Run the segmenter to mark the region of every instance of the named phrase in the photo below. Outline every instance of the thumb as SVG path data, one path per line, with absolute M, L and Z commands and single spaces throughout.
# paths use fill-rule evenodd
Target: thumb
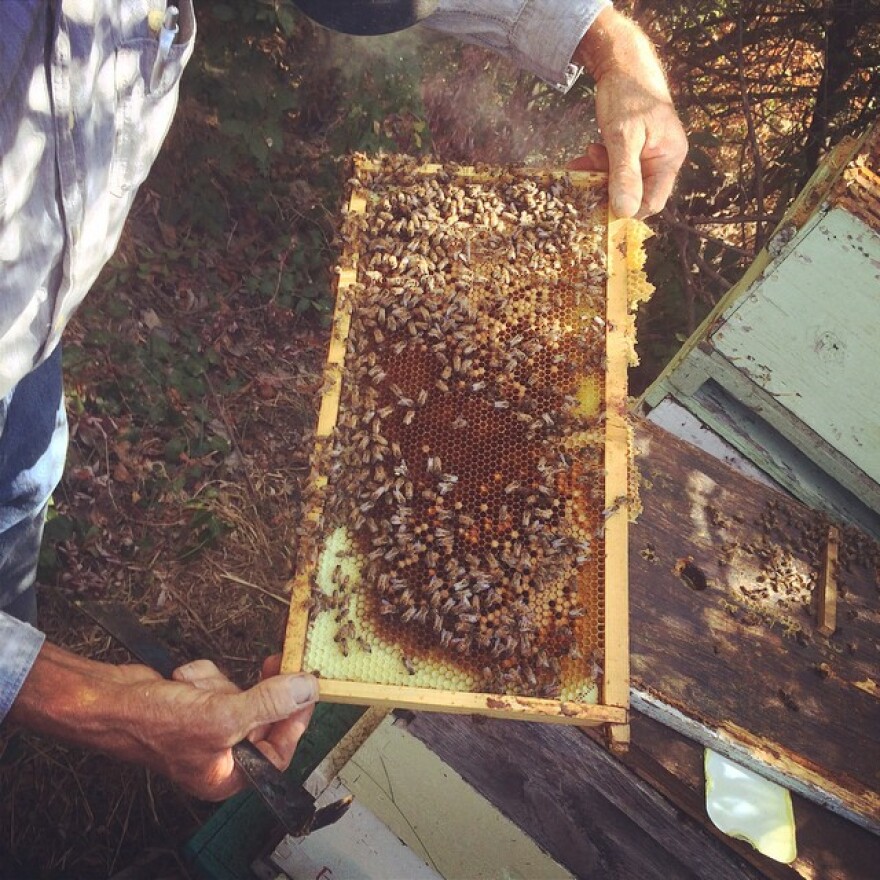
M 316 677 L 306 674 L 278 675 L 267 678 L 248 690 L 236 696 L 240 712 L 241 734 L 242 738 L 258 727 L 287 719 L 298 711 L 316 702 L 318 698 L 318 683 Z

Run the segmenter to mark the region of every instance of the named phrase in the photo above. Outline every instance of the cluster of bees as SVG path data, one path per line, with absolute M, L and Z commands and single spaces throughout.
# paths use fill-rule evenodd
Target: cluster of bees
M 371 650 L 363 628 L 350 612 L 352 592 L 357 590 L 359 614 L 369 617 L 369 630 L 400 646 L 402 663 L 411 674 L 425 657 L 467 668 L 482 691 L 557 698 L 566 680 L 595 681 L 601 662 L 601 591 L 604 523 L 616 510 L 604 510 L 604 431 L 602 423 L 605 335 L 605 225 L 601 191 L 572 185 L 566 178 L 535 179 L 513 172 L 490 178 L 441 169 L 429 174 L 397 159 L 351 181 L 366 202 L 366 210 L 348 215 L 347 253 L 356 254 L 357 281 L 341 294 L 350 315 L 340 409 L 325 465 L 328 479 L 321 525 L 326 535 L 343 526 L 351 538 L 358 578 L 333 571 L 333 593 L 313 585 L 313 613 L 335 614 L 336 642 L 343 653 Z
M 811 618 L 815 591 L 822 570 L 824 549 L 828 540 L 830 521 L 820 514 L 770 500 L 753 521 L 756 528 L 750 540 L 743 542 L 728 539 L 722 542 L 717 565 L 724 567 L 735 564 L 742 554 L 759 564 L 759 570 L 752 582 L 740 584 L 740 591 L 748 607 L 765 617 L 771 622 L 782 622 L 784 631 L 803 639 L 806 630 L 798 618 Z M 860 569 L 868 573 L 880 588 L 880 545 L 854 526 L 842 527 L 837 565 L 833 574 L 841 592 L 847 592 L 847 579 Z M 732 523 L 715 508 L 711 506 L 707 508 L 710 524 L 719 531 L 730 527 Z M 734 515 L 733 520 L 743 523 L 742 517 Z

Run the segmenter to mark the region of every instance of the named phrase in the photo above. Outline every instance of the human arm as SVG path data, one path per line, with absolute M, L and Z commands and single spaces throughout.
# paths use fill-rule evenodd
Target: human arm
M 592 143 L 584 157 L 570 164 L 572 168 L 610 171 L 609 190 L 612 209 L 617 216 L 642 218 L 662 210 L 672 190 L 676 176 L 687 152 L 687 139 L 672 102 L 662 67 L 650 41 L 637 25 L 610 7 L 605 7 L 577 46 L 573 59 L 588 69 L 596 82 L 596 114 L 604 146 Z
M 41 648 L 9 712 L 8 719 L 33 731 L 146 766 L 174 780 L 190 793 L 207 800 L 222 800 L 244 787 L 245 782 L 232 760 L 231 746 L 248 737 L 282 770 L 289 764 L 298 741 L 307 726 L 317 694 L 317 683 L 312 676 L 278 675 L 278 658 L 271 658 L 263 665 L 263 681 L 246 691 L 239 691 L 211 662 L 202 659 L 178 668 L 170 682 L 148 668 L 137 664 L 117 666 L 83 658 L 46 642 Z
M 662 210 L 687 151 L 686 136 L 672 104 L 663 70 L 649 39 L 635 23 L 613 9 L 607 0 L 440 0 L 437 12 L 424 21 L 429 28 L 493 50 L 565 92 L 575 80 L 579 64 L 589 69 L 597 83 L 597 119 L 604 143 L 588 145 L 585 154 L 571 163 L 572 169 L 609 170 L 612 208 L 619 216 L 644 216 Z

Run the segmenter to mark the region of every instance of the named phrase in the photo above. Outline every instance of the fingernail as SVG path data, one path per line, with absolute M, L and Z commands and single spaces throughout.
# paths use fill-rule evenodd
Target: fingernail
M 318 695 L 318 684 L 316 678 L 310 675 L 298 675 L 291 678 L 290 683 L 291 693 L 298 705 L 305 705 L 317 701 Z

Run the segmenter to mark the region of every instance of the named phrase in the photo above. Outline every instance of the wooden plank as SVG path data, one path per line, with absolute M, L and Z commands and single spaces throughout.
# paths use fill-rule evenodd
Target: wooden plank
M 644 692 L 633 689 L 631 696 L 632 702 L 642 713 L 703 747 L 714 751 L 765 778 L 870 831 L 880 834 L 880 826 L 873 816 L 852 808 L 848 799 L 841 792 L 838 784 L 825 778 L 822 773 L 794 761 L 785 754 L 779 754 L 776 749 L 749 731 L 731 722 L 722 729 L 716 729 Z
M 866 541 L 862 559 L 855 550 L 862 546 L 852 530 L 845 532 L 846 565 L 840 566 L 839 628 L 829 639 L 817 633 L 809 601 L 819 568 L 818 552 L 828 525 L 821 518 L 772 489 L 744 478 L 719 461 L 647 423 L 637 429 L 644 512 L 631 528 L 630 563 L 633 686 L 745 748 L 760 763 L 826 791 L 834 801 L 869 824 L 880 814 L 877 757 L 880 753 L 880 707 L 876 687 L 880 645 L 880 612 L 876 582 L 876 545 Z M 777 568 L 789 567 L 796 586 L 791 597 L 767 571 L 775 554 Z
M 303 785 L 315 798 L 319 798 L 324 791 L 334 782 L 339 772 L 369 737 L 388 717 L 389 712 L 377 707 L 371 707 L 366 710 L 338 741 L 309 775 Z
M 713 826 L 706 816 L 702 746 L 637 711 L 631 713 L 632 740 L 630 749 L 620 759 L 630 770 L 691 817 L 771 880 L 791 880 L 796 877 L 853 880 L 871 877 L 880 861 L 880 838 L 839 817 L 797 794 L 792 794 L 797 833 L 798 856 L 791 865 L 784 865 L 763 856 L 746 843 L 727 836 Z M 585 731 L 596 742 L 601 741 L 597 732 Z
M 715 351 L 773 400 L 765 405 L 796 424 L 802 424 L 817 434 L 832 453 L 824 469 L 855 492 L 861 491 L 851 480 L 850 463 L 877 484 L 880 480 L 880 443 L 870 440 L 880 435 L 880 419 L 873 381 L 880 368 L 880 352 L 874 336 L 880 313 L 877 291 L 880 286 L 880 236 L 845 210 L 835 207 L 825 213 L 817 213 L 801 230 L 794 248 L 781 257 L 724 316 L 707 338 Z M 797 443 L 797 435 L 781 430 Z M 840 287 L 845 278 L 845 293 Z
M 869 529 L 880 538 L 880 458 L 876 441 L 878 423 L 871 396 L 870 379 L 879 363 L 871 335 L 877 313 L 878 259 L 880 255 L 877 160 L 880 155 L 880 126 L 876 125 L 859 139 L 849 138 L 831 150 L 741 280 L 732 287 L 639 401 L 642 408 L 650 408 L 672 395 L 806 503 L 818 506 Z M 760 416 L 755 427 L 742 415 L 748 407 Z M 717 383 L 726 399 L 721 405 L 710 386 Z
M 543 878 L 550 880 L 573 880 L 570 873 L 548 855 L 514 823 L 450 768 L 447 764 L 401 724 L 386 722 L 375 731 L 340 772 L 340 779 L 360 804 L 365 806 L 442 877 L 487 880 L 504 877 Z
M 625 707 L 588 704 L 528 697 L 472 692 L 439 691 L 435 689 L 361 682 L 320 679 L 321 700 L 332 703 L 337 702 L 418 710 L 435 710 L 442 705 L 443 711 L 469 714 L 478 713 L 498 718 L 527 718 L 534 721 L 573 725 L 592 725 L 605 723 L 626 724 L 627 712 Z
M 627 338 L 628 305 L 626 221 L 615 220 L 608 223 L 608 280 L 606 310 L 605 443 L 605 511 L 612 511 L 605 524 L 605 578 L 604 589 L 605 647 L 602 702 L 607 705 L 627 707 L 629 698 L 628 573 L 628 544 L 630 431 L 627 410 L 627 372 L 629 347 L 633 341 Z M 629 736 L 627 728 L 609 728 L 608 735 L 618 748 L 624 748 Z
M 844 488 L 823 471 L 799 449 L 754 412 L 731 396 L 722 386 L 713 381 L 706 381 L 695 395 L 676 397 L 703 423 L 722 437 L 779 484 L 808 506 L 825 511 L 833 518 L 857 525 L 880 539 L 880 515 L 866 506 L 863 501 Z
M 638 406 L 654 407 L 668 394 L 672 393 L 670 379 L 690 361 L 691 355 L 710 334 L 717 322 L 771 266 L 775 258 L 765 246 L 757 255 L 742 277 L 721 299 L 639 400 Z M 786 212 L 770 239 L 772 242 L 779 231 L 785 229 L 799 229 L 808 221 L 818 207 L 828 196 L 833 187 L 843 177 L 846 167 L 875 135 L 880 128 L 875 127 L 873 134 L 869 131 L 859 138 L 846 137 L 831 150 Z
M 638 778 L 601 747 L 575 729 L 508 721 L 484 721 L 451 716 L 418 714 L 407 728 L 577 877 L 659 880 L 712 877 L 716 880 L 761 876 Z
M 852 492 L 875 510 L 880 510 L 880 487 L 810 424 L 803 421 L 780 403 L 776 396 L 748 375 L 741 367 L 707 344 L 705 351 L 699 350 L 692 354 L 691 361 L 743 407 L 753 412 L 789 442 L 802 454 L 842 486 Z M 874 429 L 869 420 L 859 433 L 860 442 L 865 443 Z M 837 388 L 837 396 L 844 396 L 848 393 L 846 385 Z M 683 395 L 676 396 L 688 406 L 689 400 Z M 805 386 L 803 391 L 794 389 L 791 394 L 806 394 Z M 745 452 L 751 458 L 754 453 Z
M 823 559 L 822 570 L 817 588 L 817 618 L 818 630 L 822 635 L 831 636 L 837 627 L 837 594 L 836 571 L 838 560 L 840 535 L 837 527 L 829 526 L 828 533 Z

